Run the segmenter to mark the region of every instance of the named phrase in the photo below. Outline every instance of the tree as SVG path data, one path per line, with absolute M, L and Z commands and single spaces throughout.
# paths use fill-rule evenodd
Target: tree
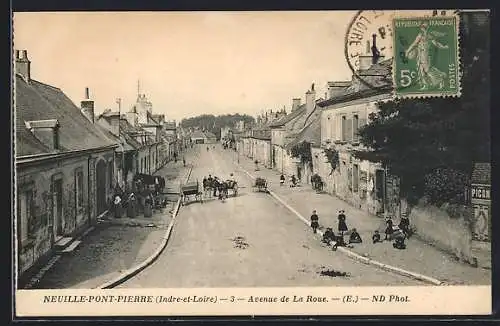
M 312 170 L 312 160 L 311 143 L 310 143 L 306 141 L 303 141 L 297 144 L 296 144 L 290 149 L 290 153 L 292 157 L 300 159 L 302 164 L 305 164 L 309 163 Z
M 253 125 L 255 122 L 254 118 L 248 115 L 232 114 L 221 115 L 215 116 L 211 114 L 205 114 L 197 116 L 184 119 L 181 122 L 181 126 L 184 128 L 199 128 L 203 130 L 208 131 L 216 135 L 217 138 L 220 139 L 220 129 L 224 127 L 231 127 L 235 126 L 236 122 L 243 120 L 245 123 L 245 125 Z
M 457 193 L 466 184 L 456 185 L 458 179 L 464 184 L 468 178 L 461 177 L 457 179 L 457 175 L 470 175 L 473 162 L 490 162 L 489 99 L 490 93 L 489 60 L 489 23 L 481 24 L 479 19 L 466 18 L 461 33 L 462 87 L 462 96 L 458 98 L 433 98 L 396 100 L 378 104 L 379 112 L 370 115 L 370 123 L 362 128 L 359 133 L 363 144 L 372 150 L 357 152 L 357 157 L 385 163 L 391 173 L 400 177 L 401 195 L 413 204 L 424 195 L 429 195 L 437 202 L 457 199 Z M 429 182 L 432 177 L 438 178 L 439 182 Z

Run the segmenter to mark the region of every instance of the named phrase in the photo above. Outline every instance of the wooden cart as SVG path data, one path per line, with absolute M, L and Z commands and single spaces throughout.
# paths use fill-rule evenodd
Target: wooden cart
M 189 199 L 190 198 L 194 197 L 195 201 L 199 201 L 201 204 L 203 201 L 203 196 L 202 190 L 198 181 L 194 182 L 190 182 L 185 184 L 181 184 L 180 187 L 181 201 L 181 205 L 185 205 L 186 203 Z
M 255 181 L 254 188 L 259 192 L 267 192 L 267 182 L 265 179 L 258 177 Z

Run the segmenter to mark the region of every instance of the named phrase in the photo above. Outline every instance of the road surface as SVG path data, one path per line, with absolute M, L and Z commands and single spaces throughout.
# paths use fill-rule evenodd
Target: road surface
M 252 188 L 252 182 L 245 173 L 238 169 L 236 152 L 222 150 L 219 145 L 207 152 L 204 144 L 194 164 L 191 179 L 202 181 L 203 177 L 212 174 L 225 179 L 233 172 L 240 186 L 239 195 L 228 199 L 224 202 L 214 199 L 208 199 L 203 203 L 191 203 L 181 208 L 170 240 L 165 250 L 153 264 L 137 275 L 119 286 L 123 288 L 237 287 L 350 286 L 360 285 L 371 286 L 398 285 L 424 285 L 423 283 L 357 262 L 339 252 L 333 251 L 321 243 L 319 236 L 313 234 L 307 226 L 268 194 L 255 192 Z

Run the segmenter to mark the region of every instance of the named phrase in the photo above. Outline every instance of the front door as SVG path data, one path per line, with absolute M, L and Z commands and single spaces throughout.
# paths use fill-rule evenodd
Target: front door
M 56 241 L 63 236 L 63 211 L 62 198 L 63 194 L 62 183 L 62 179 L 58 179 L 53 181 L 53 216 L 54 220 L 53 227 L 54 238 Z

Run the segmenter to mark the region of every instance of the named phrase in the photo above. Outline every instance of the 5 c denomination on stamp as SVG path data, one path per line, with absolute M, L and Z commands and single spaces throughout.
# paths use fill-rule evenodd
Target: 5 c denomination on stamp
M 460 96 L 460 73 L 458 27 L 458 19 L 455 15 L 446 17 L 427 17 L 393 18 L 393 48 L 394 52 L 393 71 L 394 90 L 397 97 L 421 97 Z

